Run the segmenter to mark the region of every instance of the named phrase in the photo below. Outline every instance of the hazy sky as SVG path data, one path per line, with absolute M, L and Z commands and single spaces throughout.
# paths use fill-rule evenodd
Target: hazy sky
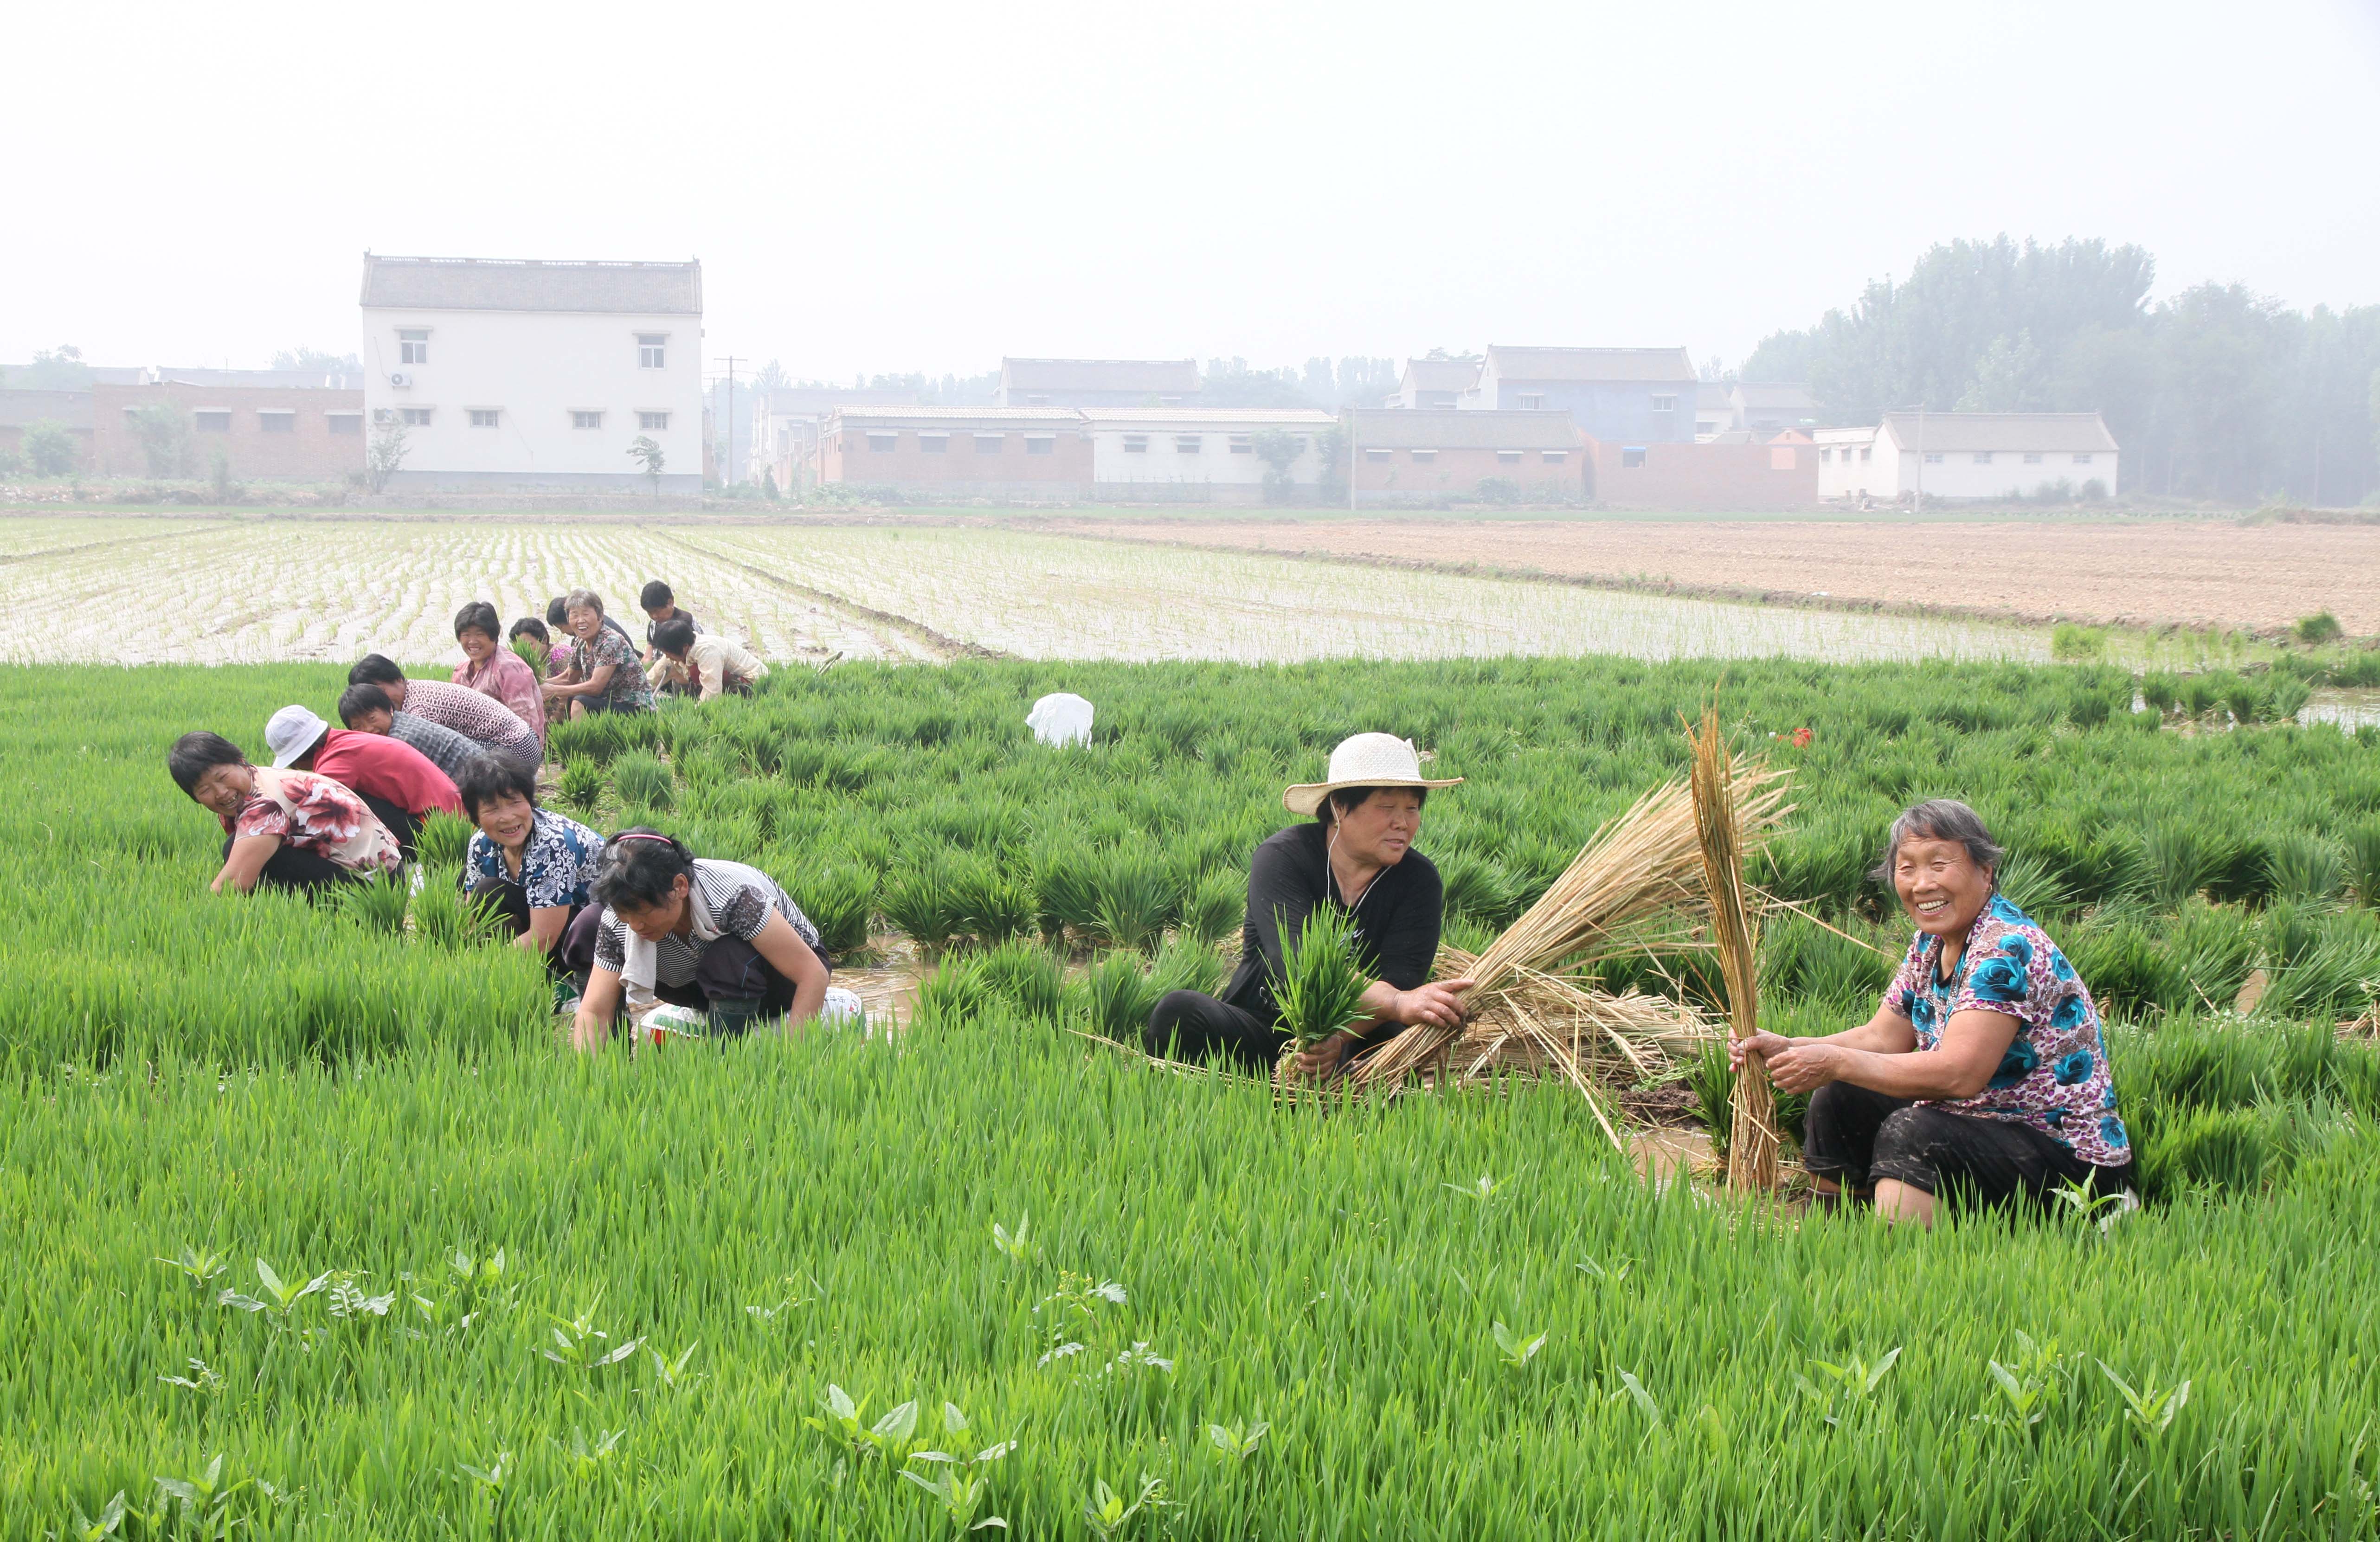
M 708 354 L 778 358 L 797 376 L 990 370 L 1002 355 L 1245 357 L 1258 365 L 1506 343 L 1675 344 L 1737 361 L 1768 330 L 1804 323 L 1937 240 L 1963 235 L 2102 236 L 2149 247 L 2165 293 L 2203 279 L 2241 280 L 2292 305 L 2380 303 L 2380 6 L 2370 0 L 2291 3 L 1817 6 L 1034 4 L 766 6 L 91 4 L 20 0 L 10 16 L 8 233 L 0 241 L 0 361 L 69 341 L 97 363 L 258 364 L 290 344 L 355 347 L 359 253 L 704 260 Z

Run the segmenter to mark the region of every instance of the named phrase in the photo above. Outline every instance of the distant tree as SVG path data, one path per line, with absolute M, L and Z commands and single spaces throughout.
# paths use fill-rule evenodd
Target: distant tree
M 1973 379 L 1957 404 L 1957 410 L 2002 412 L 2046 410 L 2049 387 L 2041 350 L 2034 345 L 2029 331 L 2021 329 L 2013 334 L 1996 338 L 1975 363 Z
M 1267 428 L 1251 434 L 1251 448 L 1257 458 L 1266 466 L 1264 485 L 1268 503 L 1288 503 L 1293 497 L 1294 479 L 1292 467 L 1300 452 L 1299 437 L 1280 429 Z
M 90 388 L 92 377 L 91 368 L 83 361 L 80 348 L 71 346 L 62 346 L 55 349 L 37 352 L 30 365 L 19 374 L 13 383 L 18 389 L 86 390 Z
M 210 480 L 215 499 L 220 502 L 230 502 L 235 492 L 229 458 L 224 446 L 219 443 L 212 447 L 210 461 Z
M 357 354 L 336 355 L 310 347 L 301 346 L 276 352 L 273 358 L 272 368 L 278 370 L 326 374 L 340 373 L 361 373 L 361 365 Z
M 1736 379 L 1736 375 L 1729 370 L 1722 357 L 1714 355 L 1697 368 L 1697 381 L 1709 383 L 1730 383 Z
M 166 402 L 150 402 L 130 411 L 128 422 L 141 451 L 149 476 L 160 478 L 187 474 L 190 470 L 191 444 L 188 419 L 180 407 Z
M 1740 378 L 1748 382 L 1806 382 L 1811 377 L 1811 365 L 1818 351 L 1818 331 L 1815 328 L 1797 331 L 1779 331 L 1764 338 L 1747 357 L 1740 371 Z
M 64 476 L 75 470 L 79 458 L 79 448 L 72 431 L 67 424 L 54 419 L 40 419 L 28 425 L 22 434 L 20 448 L 23 459 L 34 475 L 50 477 Z
M 407 431 L 400 416 L 391 413 L 376 425 L 368 446 L 365 474 L 368 487 L 375 494 L 384 492 L 394 476 L 401 467 L 409 449 Z
M 783 388 L 793 383 L 781 363 L 772 358 L 753 376 L 753 383 L 758 389 L 770 390 Z
M 1305 393 L 1295 372 L 1288 370 L 1251 370 L 1244 358 L 1211 359 L 1203 374 L 1200 404 L 1207 407 L 1305 407 L 1316 405 Z
M 662 446 L 650 436 L 640 435 L 627 447 L 626 454 L 639 462 L 642 471 L 650 480 L 655 497 L 659 492 L 659 483 L 666 463 L 665 454 Z

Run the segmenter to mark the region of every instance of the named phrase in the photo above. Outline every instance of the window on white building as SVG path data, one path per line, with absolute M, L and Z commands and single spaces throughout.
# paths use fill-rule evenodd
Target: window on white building
M 194 414 L 197 430 L 201 431 L 219 432 L 229 432 L 231 426 L 231 413 L 227 410 L 200 410 Z
M 2073 464 L 2080 465 L 2090 465 L 2094 463 L 2094 457 L 2092 454 L 2086 453 L 2078 453 L 2073 455 Z
M 637 336 L 640 369 L 665 369 L 667 334 L 640 334 Z
M 1024 436 L 1026 455 L 1054 455 L 1055 434 L 1027 434 Z
M 672 415 L 666 411 L 638 411 L 638 428 L 644 431 L 667 431 Z
M 1993 459 L 1993 452 L 1976 452 L 1973 455 L 1973 464 L 1982 465 L 1991 464 Z
M 1924 457 L 1925 464 L 1941 464 L 1945 460 L 1942 453 L 1926 453 Z
M 1524 458 L 1524 452 L 1517 449 L 1498 450 L 1497 456 L 1500 463 L 1517 464 Z
M 2025 453 L 2022 456 L 2022 463 L 2030 465 L 2042 463 L 2044 456 L 2038 453 Z
M 1646 454 L 1644 446 L 1630 447 L 1622 446 L 1621 463 L 1622 468 L 1640 468 L 1645 465 Z M 1560 452 L 1550 452 L 1548 455 L 1548 460 L 1559 458 Z
M 1201 453 L 1202 445 L 1202 435 L 1175 435 L 1175 446 L 1177 454 L 1196 455 Z
M 1651 398 L 1652 411 L 1664 413 L 1675 411 L 1678 400 L 1676 395 L 1654 395 Z
M 920 452 L 931 454 L 946 454 L 950 436 L 947 432 L 921 432 L 917 435 Z
M 1820 455 L 1822 463 L 1831 463 L 1833 456 L 1832 448 L 1821 447 Z
M 1566 460 L 1568 452 L 1563 450 L 1548 450 L 1542 452 L 1542 461 L 1547 464 L 1563 464 Z M 1643 452 L 1640 447 L 1635 453 L 1641 457 Z
M 898 433 L 891 431 L 871 431 L 867 434 L 868 450 L 877 453 L 890 453 L 897 450 Z
M 362 414 L 354 412 L 334 412 L 327 415 L 329 431 L 334 434 L 359 435 L 362 431 Z
M 1871 462 L 1873 453 L 1872 446 L 1862 446 L 1859 453 L 1859 460 L 1864 463 Z
M 432 425 L 434 408 L 408 407 L 398 409 L 400 420 L 404 426 L 427 428 Z
M 977 433 L 972 436 L 976 454 L 998 455 L 1004 449 L 1004 433 Z
M 580 410 L 575 409 L 571 412 L 572 425 L 575 430 L 598 431 L 601 430 L 604 413 L 599 410 Z
M 293 409 L 260 409 L 261 429 L 265 432 L 295 433 L 296 414 Z
M 400 346 L 400 362 L 408 365 L 426 364 L 430 333 L 426 330 L 400 330 L 397 334 Z
M 1247 434 L 1234 434 L 1228 436 L 1228 452 L 1236 455 L 1245 455 L 1252 454 L 1252 436 Z
M 1148 435 L 1140 435 L 1127 434 L 1123 437 L 1123 451 L 1127 454 L 1144 454 L 1148 452 L 1149 441 Z
M 1517 407 L 1522 409 L 1541 409 L 1544 405 L 1544 397 L 1542 394 L 1519 394 L 1516 397 Z
M 486 408 L 468 408 L 468 426 L 480 429 L 494 429 L 500 426 L 501 409 Z

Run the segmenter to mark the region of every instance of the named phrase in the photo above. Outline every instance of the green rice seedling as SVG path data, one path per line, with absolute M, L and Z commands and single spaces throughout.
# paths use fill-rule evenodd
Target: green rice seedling
M 2380 821 L 2366 821 L 2342 831 L 2343 855 L 2347 887 L 2357 904 L 2367 908 L 2380 908 Z
M 462 865 L 476 827 L 463 818 L 439 810 L 431 810 L 421 822 L 417 839 L 417 849 L 421 860 L 431 868 L 454 868 Z
M 1247 881 L 1245 873 L 1223 867 L 1207 872 L 1190 890 L 1181 907 L 1181 929 L 1184 936 L 1196 942 L 1210 944 L 1240 932 L 1244 919 Z
M 1158 854 L 1142 846 L 1111 850 L 1101 855 L 1095 869 L 1094 882 L 1098 898 L 1092 931 L 1107 946 L 1148 951 L 1155 946 L 1178 910 L 1179 895 L 1172 876 Z
M 2310 942 L 2284 941 L 2281 961 L 2271 970 L 2271 982 L 2260 1004 L 2260 1010 L 2276 1016 L 2338 1018 L 2368 1009 L 2380 992 L 2380 917 L 2360 908 L 2302 922 L 2313 933 Z
M 2053 660 L 2064 663 L 2090 662 L 2099 660 L 2106 653 L 2107 629 L 2060 623 L 2054 626 L 2051 653 Z
M 1472 917 L 1498 930 L 1508 925 L 1521 914 L 1520 884 L 1500 863 L 1457 849 L 1437 859 L 1443 888 L 1445 909 L 1451 914 Z
M 951 905 L 953 929 L 990 944 L 1002 941 L 1032 929 L 1034 915 L 1032 897 L 1023 885 L 1010 879 L 992 860 L 979 853 L 963 852 L 953 855 L 943 866 L 941 881 Z
M 582 758 L 564 762 L 557 782 L 557 796 L 565 806 L 585 814 L 592 814 L 605 789 L 605 780 L 601 763 L 593 759 Z
M 1054 941 L 1070 930 L 1087 938 L 1096 926 L 1099 899 L 1095 860 L 1089 848 L 1072 839 L 1045 840 L 1032 854 L 1030 872 L 1034 888 L 1037 921 L 1045 938 Z
M 966 923 L 960 899 L 952 887 L 949 861 L 941 853 L 933 853 L 915 866 L 892 875 L 883 885 L 880 903 L 886 920 L 929 952 L 946 950 L 953 940 L 965 933 Z
M 345 885 L 338 892 L 339 908 L 345 917 L 364 929 L 391 934 L 403 933 L 411 896 L 407 881 L 390 874 L 376 874 L 366 881 Z
M 1055 1022 L 1063 1008 L 1066 981 L 1062 964 L 1050 950 L 1024 938 L 1013 938 L 978 954 L 974 961 L 978 977 L 996 996 L 1027 1017 Z
M 1169 940 L 1159 951 L 1149 971 L 1149 982 L 1157 995 L 1184 990 L 1212 996 L 1220 992 L 1229 973 L 1222 959 L 1212 947 L 1184 936 Z
M 453 950 L 470 948 L 496 940 L 502 922 L 491 903 L 474 899 L 451 882 L 432 880 L 413 896 L 412 916 L 417 935 L 424 943 Z
M 2151 671 L 2143 675 L 2140 684 L 2140 694 L 2146 707 L 2161 713 L 2172 713 L 2180 699 L 2180 681 L 2170 673 Z
M 2276 672 L 2267 677 L 2265 694 L 2266 721 L 2278 724 L 2295 722 L 2299 713 L 2312 698 L 2313 689 L 2306 682 L 2293 674 Z
M 2143 850 L 2149 871 L 2149 895 L 2161 908 L 2176 908 L 2208 886 L 2227 864 L 2228 850 L 2221 842 L 2208 839 L 2201 829 L 2190 822 L 2173 821 L 2151 829 L 2143 838 Z
M 2204 718 L 2223 702 L 2226 686 L 2223 680 L 2208 674 L 2182 676 L 2178 685 L 2178 698 L 2182 710 L 2191 718 Z
M 917 1019 L 922 1025 L 948 1026 L 963 1023 L 981 1015 L 999 1001 L 999 992 L 980 953 L 967 953 L 944 956 L 918 984 Z
M 2318 646 L 2338 641 L 2344 635 L 2342 626 L 2334 614 L 2325 609 L 2300 618 L 2292 626 L 2292 633 L 2299 642 L 2310 646 Z
M 1294 939 L 1284 939 L 1281 978 L 1273 991 L 1280 1013 L 1278 1026 L 1296 1048 L 1306 1048 L 1340 1031 L 1361 1014 L 1361 998 L 1370 983 L 1355 954 L 1354 922 L 1335 905 L 1321 905 L 1310 913 Z
M 2311 832 L 2290 832 L 2276 834 L 2267 841 L 2265 856 L 2270 892 L 2281 898 L 2303 903 L 2321 904 L 2335 898 L 2342 887 L 2345 875 L 2342 853 L 2336 844 Z
M 623 806 L 664 810 L 672 807 L 674 783 L 670 769 L 650 752 L 638 752 L 622 756 L 611 763 L 612 783 Z
M 2074 892 L 2047 866 L 2042 857 L 2029 851 L 2017 850 L 2005 858 L 1997 877 L 1998 890 L 2028 915 L 2037 919 L 2052 919 L 2070 913 L 2075 907 Z
M 874 871 L 850 862 L 829 862 L 809 869 L 789 868 L 795 876 L 779 879 L 819 931 L 829 953 L 840 956 L 856 953 L 868 947 L 878 884 Z M 775 862 L 769 867 L 783 869 L 787 865 Z
M 2233 677 L 2222 688 L 2222 701 L 2236 724 L 2246 726 L 2265 721 L 2269 710 L 2269 698 L 2264 689 L 2257 682 Z
M 1075 981 L 1083 1011 L 1093 1029 L 1105 1037 L 1125 1042 L 1137 1041 L 1160 994 L 1145 971 L 1145 959 L 1137 952 L 1118 950 L 1102 954 Z

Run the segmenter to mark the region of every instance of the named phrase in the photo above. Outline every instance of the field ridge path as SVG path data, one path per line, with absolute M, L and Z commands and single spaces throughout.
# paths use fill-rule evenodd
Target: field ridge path
M 890 626 L 940 654 L 942 662 L 966 659 L 1006 660 L 1017 657 L 1004 650 L 953 637 L 913 618 L 868 606 L 844 596 L 802 583 L 662 528 L 647 529 L 648 537 L 715 561 L 801 597 L 833 607 L 847 615 Z

